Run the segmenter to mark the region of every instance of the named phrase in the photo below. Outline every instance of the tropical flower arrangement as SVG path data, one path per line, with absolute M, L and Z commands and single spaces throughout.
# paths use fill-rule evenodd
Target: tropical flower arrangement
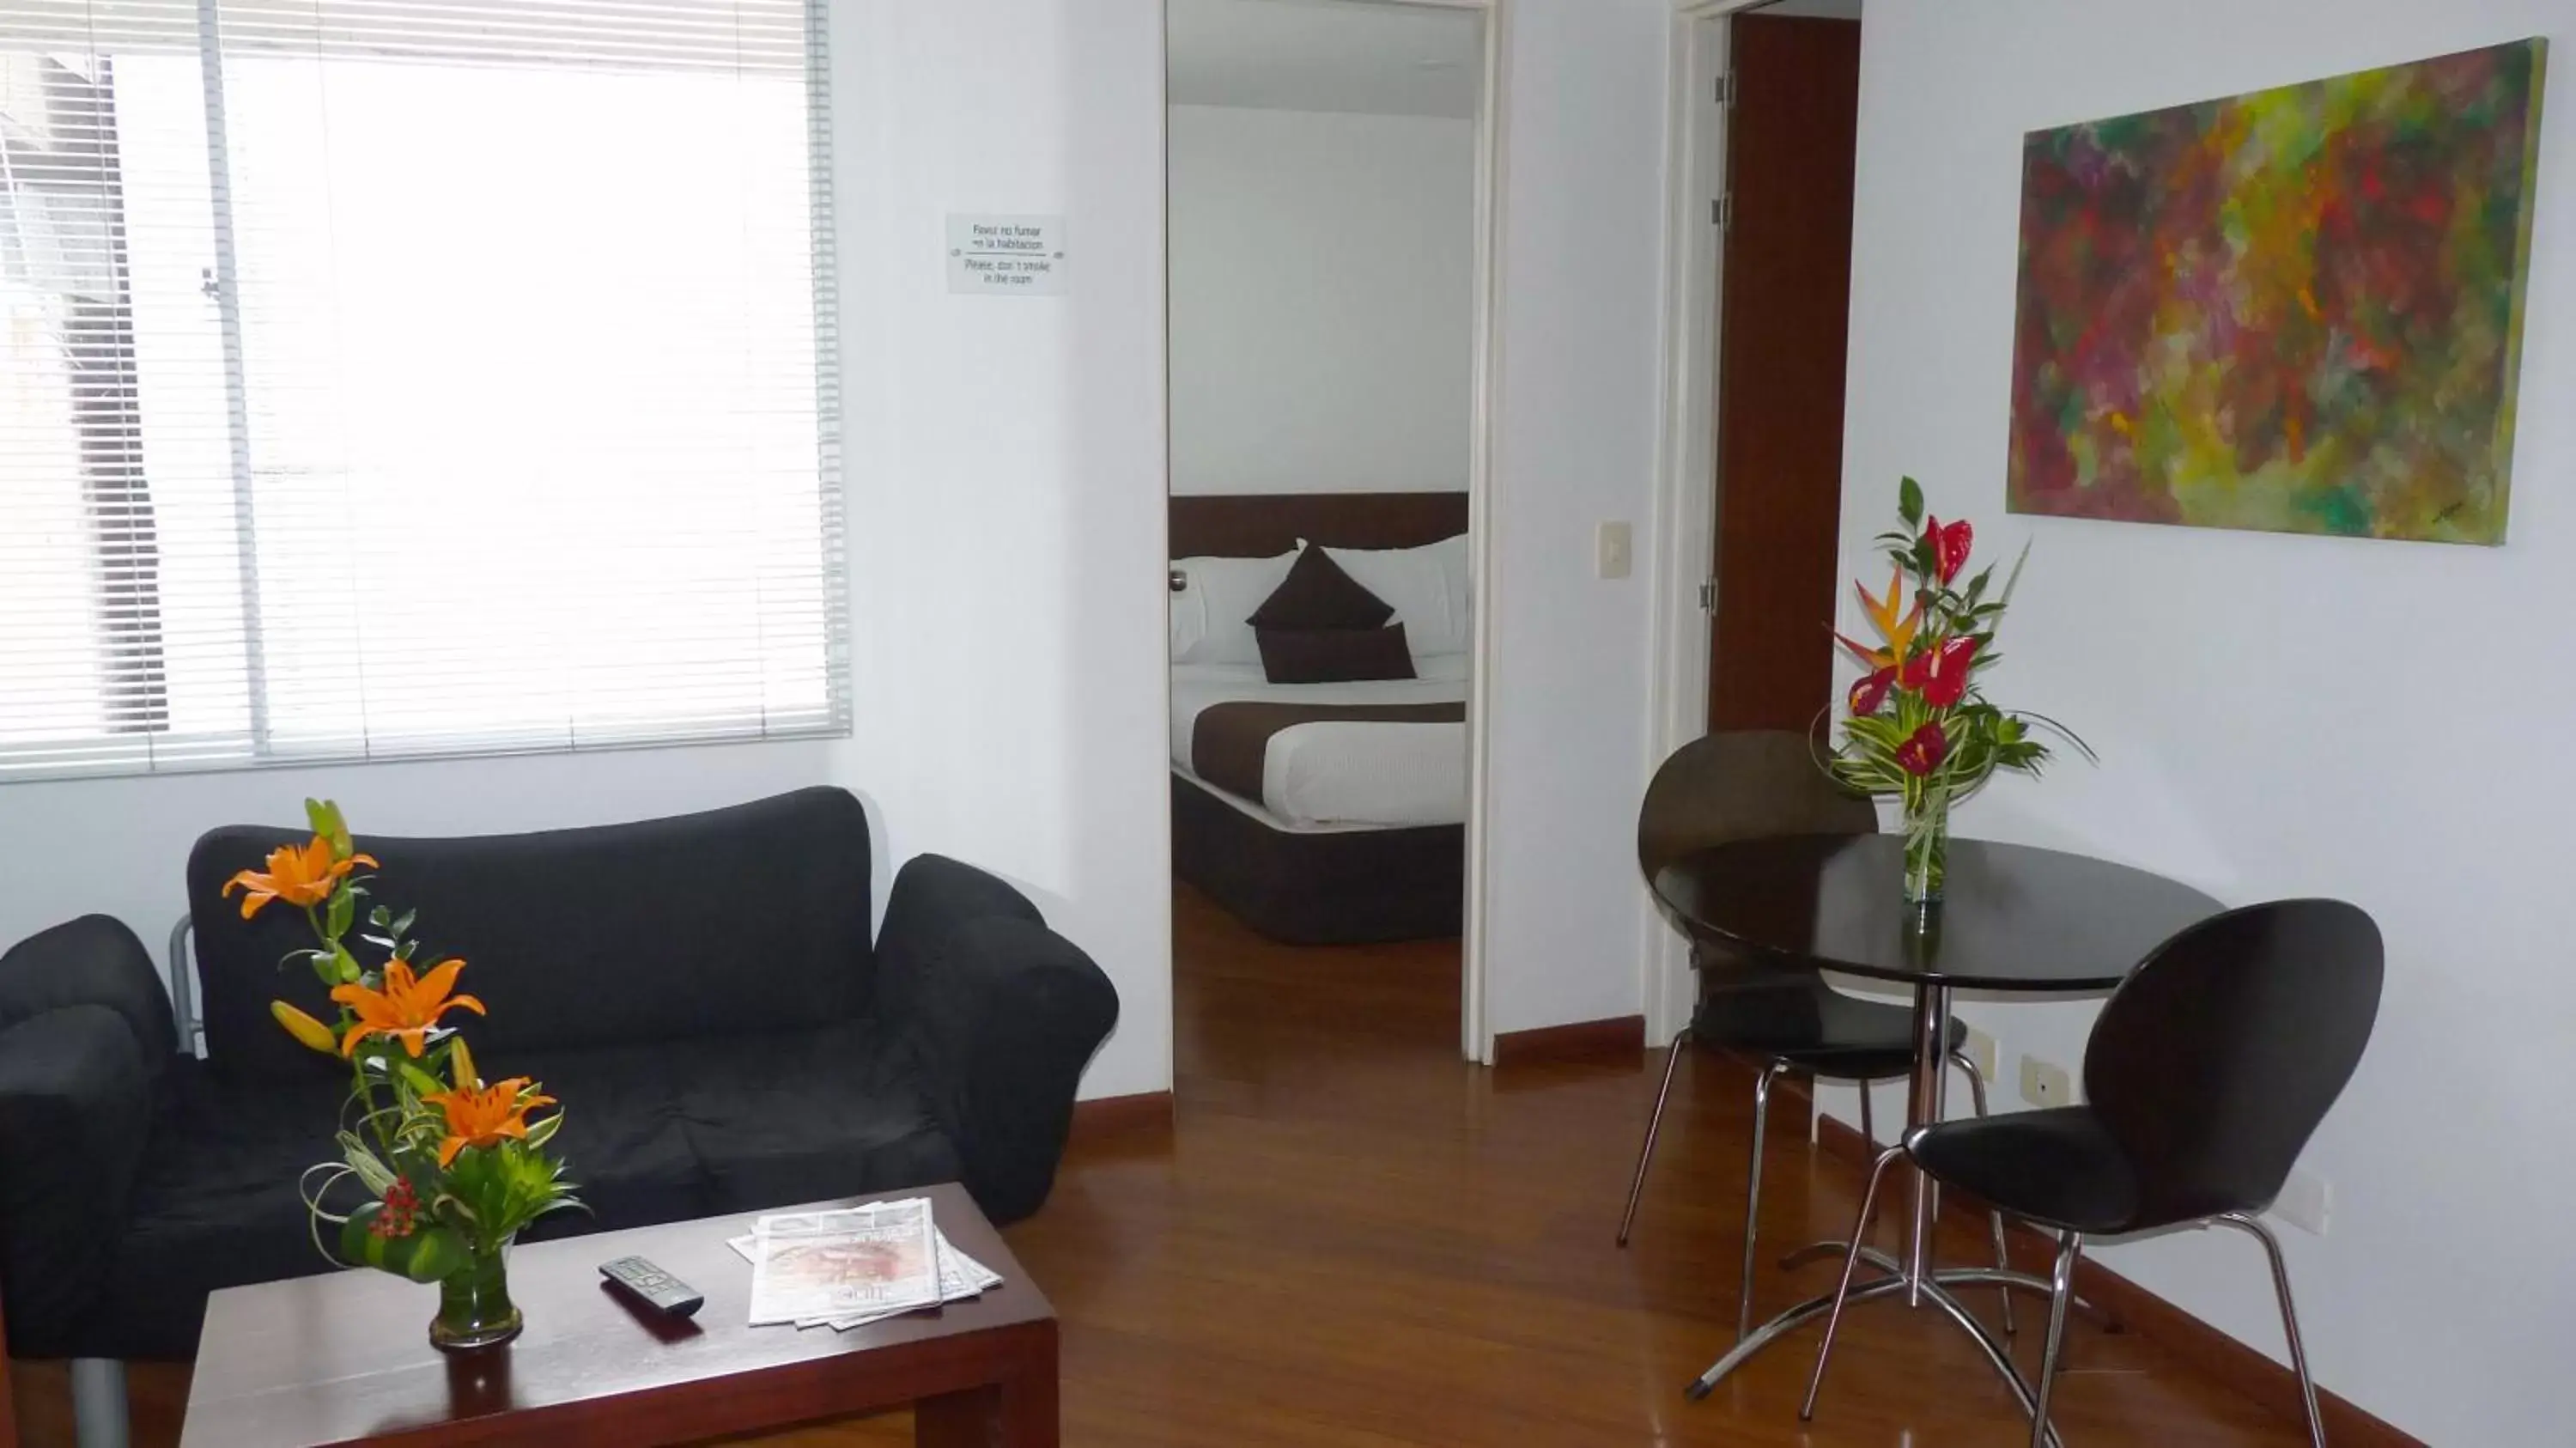
M 312 840 L 271 851 L 264 871 L 244 869 L 224 885 L 225 896 L 240 888 L 245 920 L 275 902 L 302 910 L 318 944 L 285 957 L 308 962 L 341 1010 L 328 1024 L 284 1001 L 272 1001 L 271 1013 L 298 1042 L 347 1063 L 353 1081 L 337 1139 L 341 1157 L 308 1168 L 300 1185 L 319 1248 L 336 1262 L 371 1267 L 441 1286 L 441 1307 L 429 1330 L 432 1342 L 451 1351 L 490 1345 L 517 1335 L 522 1319 L 507 1294 L 506 1251 L 518 1232 L 546 1213 L 579 1205 L 562 1163 L 544 1149 L 564 1120 L 560 1112 L 531 1123 L 529 1113 L 554 1104 L 529 1077 L 484 1082 L 462 1036 L 442 1021 L 455 1012 L 485 1015 L 483 1002 L 453 990 L 466 962 L 451 957 L 419 970 L 413 913 L 377 904 L 358 919 L 377 860 L 357 851 L 336 803 L 307 800 Z M 369 1198 L 344 1215 L 325 1208 L 325 1193 L 353 1179 Z M 324 1228 L 337 1228 L 337 1255 L 324 1242 Z M 382 957 L 372 965 L 360 959 L 360 947 Z
M 2028 552 L 2026 548 L 1997 592 L 1991 564 L 1960 585 L 1974 545 L 1971 524 L 1926 517 L 1921 486 L 1909 476 L 1900 482 L 1900 528 L 1877 536 L 1894 569 L 1884 598 L 1854 585 L 1881 643 L 1874 647 L 1837 634 L 1839 641 L 1868 671 L 1850 687 L 1840 743 L 1828 766 L 1837 778 L 1854 789 L 1898 801 L 1905 834 L 1906 899 L 1921 906 L 1941 898 L 1950 808 L 2004 768 L 2037 776 L 2051 754 L 2039 730 L 2058 735 L 2090 760 L 2093 751 L 2077 736 L 2046 716 L 2003 710 L 1983 698 L 1979 677 L 1999 660 L 1993 640 Z

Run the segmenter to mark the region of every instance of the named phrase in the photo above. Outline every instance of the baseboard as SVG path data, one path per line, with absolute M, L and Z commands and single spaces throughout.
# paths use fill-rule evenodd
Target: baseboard
M 1493 1044 L 1493 1065 L 1497 1068 L 1547 1062 L 1636 1059 L 1644 1051 L 1645 1021 L 1642 1015 L 1627 1016 L 1496 1034 Z
M 1173 1097 L 1170 1090 L 1076 1101 L 1068 1139 L 1078 1143 L 1159 1135 L 1168 1137 L 1173 1125 Z
M 2294 1424 L 2305 1425 L 2296 1376 L 2286 1367 L 2090 1258 L 2079 1261 L 2075 1285 L 2079 1295 L 2103 1311 L 2117 1330 L 2134 1332 L 2199 1373 L 2217 1381 Z M 2319 1408 L 2329 1440 L 2338 1448 L 2428 1448 L 2424 1443 L 2320 1386 Z M 2045 1278 L 2053 1271 L 2056 1245 L 2038 1229 L 2008 1219 L 2007 1252 L 2016 1268 Z M 1856 1127 L 1835 1117 L 1817 1116 L 1817 1142 L 1822 1153 L 1866 1169 L 1874 1155 Z M 1942 1193 L 1942 1210 L 1972 1232 L 1985 1232 L 1985 1206 L 1965 1193 L 1953 1190 Z M 2257 1250 L 2251 1242 L 2240 1244 L 2249 1252 Z

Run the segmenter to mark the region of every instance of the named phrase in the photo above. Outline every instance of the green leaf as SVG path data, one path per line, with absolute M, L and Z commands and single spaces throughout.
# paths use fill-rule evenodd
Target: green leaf
M 380 928 L 386 927 L 391 918 L 389 908 L 379 903 L 370 910 L 367 919 L 371 925 Z
M 2030 553 L 2031 544 L 2030 540 L 2026 540 L 2017 557 L 2012 569 L 2008 576 L 2002 593 L 1995 606 L 1999 610 L 2009 603 Z
M 1918 482 L 1910 476 L 1904 476 L 1900 482 L 1899 512 L 1910 528 L 1920 526 L 1924 511 L 1923 492 Z
M 390 929 L 396 937 L 406 936 L 411 929 L 417 914 L 417 909 L 407 910 L 393 920 Z
M 329 937 L 336 941 L 347 933 L 354 921 L 357 898 L 352 890 L 344 887 L 334 891 L 328 903 L 326 915 L 326 931 Z
M 307 798 L 304 803 L 308 821 L 314 834 L 328 841 L 335 860 L 345 860 L 354 852 L 354 845 L 339 808 L 334 801 Z
M 408 1059 L 397 1058 L 394 1062 L 395 1069 L 416 1094 L 423 1096 L 435 1095 L 448 1090 L 447 1085 L 416 1063 Z
M 380 1198 L 398 1178 L 398 1174 L 353 1132 L 343 1131 L 337 1134 L 345 1158 L 360 1181 L 372 1195 Z
M 333 978 L 327 979 L 325 983 L 338 984 L 358 983 L 364 973 L 360 964 L 344 945 L 335 943 L 333 955 Z
M 376 1268 L 425 1283 L 439 1281 L 467 1264 L 468 1256 L 462 1237 L 446 1226 L 423 1223 L 403 1236 L 378 1236 L 370 1227 L 386 1210 L 381 1200 L 362 1205 L 352 1213 L 342 1227 L 340 1243 L 342 1258 L 352 1264 Z

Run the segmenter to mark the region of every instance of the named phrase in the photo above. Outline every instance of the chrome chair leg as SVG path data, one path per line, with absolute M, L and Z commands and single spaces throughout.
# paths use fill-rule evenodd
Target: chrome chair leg
M 1840 1280 L 1827 1317 L 1826 1325 L 1808 1390 L 1800 1411 L 1800 1421 L 1811 1421 L 1841 1316 L 1851 1294 L 1855 1270 L 1863 1254 L 1856 1250 L 1846 1256 Z M 1889 1165 L 1906 1154 L 1903 1145 L 1897 1145 L 1880 1152 L 1875 1159 L 1864 1192 L 1854 1230 L 1853 1242 L 1857 1246 L 1865 1236 L 1872 1218 L 1877 1194 Z
M 2296 1316 L 2285 1260 L 2276 1237 L 2259 1218 L 2247 1213 L 2228 1213 L 2214 1219 L 2242 1229 L 2257 1239 L 2266 1251 L 2283 1319 L 2290 1357 L 2301 1392 L 2312 1448 L 2325 1448 L 2326 1438 Z
M 1860 1129 L 1863 1136 L 1866 1149 L 1875 1153 L 1879 1145 L 1874 1129 L 1872 1099 L 1872 1083 L 1866 1079 L 1858 1080 Z
M 1739 1343 L 1750 1333 L 1758 1219 L 1769 1097 L 1772 1083 L 1789 1068 L 1783 1063 L 1771 1060 L 1763 1065 L 1755 1087 L 1740 1289 L 1739 1294 L 1738 1339 Z
M 1617 1245 L 1623 1248 L 1627 1245 L 1658 1134 L 1677 1063 L 1690 1039 L 1690 1030 L 1686 1025 L 1673 1039 L 1648 1125 L 1617 1236 Z
M 2035 1399 L 2032 1416 L 2031 1448 L 2045 1448 L 2050 1436 L 2049 1409 L 2053 1386 L 2059 1372 L 2074 1270 L 2081 1253 L 2082 1238 L 2080 1233 L 2064 1232 L 2053 1272 L 2051 1303 L 2039 1377 L 2034 1389 Z
M 1976 1118 L 1988 1117 L 1987 1090 L 1981 1074 L 1974 1062 L 1961 1052 L 1952 1051 L 1949 1058 L 1965 1073 L 1969 1085 L 1973 1110 Z M 1992 1242 L 1998 1271 L 2011 1271 L 2003 1217 L 1999 1209 L 1990 1209 L 1989 1217 Z M 2000 1289 L 2002 1305 L 2001 1316 L 2003 1328 L 2007 1336 L 2017 1335 L 2017 1331 L 2010 1287 Z

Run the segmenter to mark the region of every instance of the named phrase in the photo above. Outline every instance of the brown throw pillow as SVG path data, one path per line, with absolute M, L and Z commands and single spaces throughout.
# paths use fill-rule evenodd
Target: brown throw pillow
M 1317 630 L 1366 630 L 1378 628 L 1391 618 L 1395 609 L 1356 581 L 1319 546 L 1304 547 L 1277 589 L 1245 620 L 1256 629 Z
M 1416 675 L 1402 623 L 1379 628 L 1341 629 L 1302 629 L 1256 628 L 1256 637 L 1267 681 L 1290 684 L 1413 679 Z

